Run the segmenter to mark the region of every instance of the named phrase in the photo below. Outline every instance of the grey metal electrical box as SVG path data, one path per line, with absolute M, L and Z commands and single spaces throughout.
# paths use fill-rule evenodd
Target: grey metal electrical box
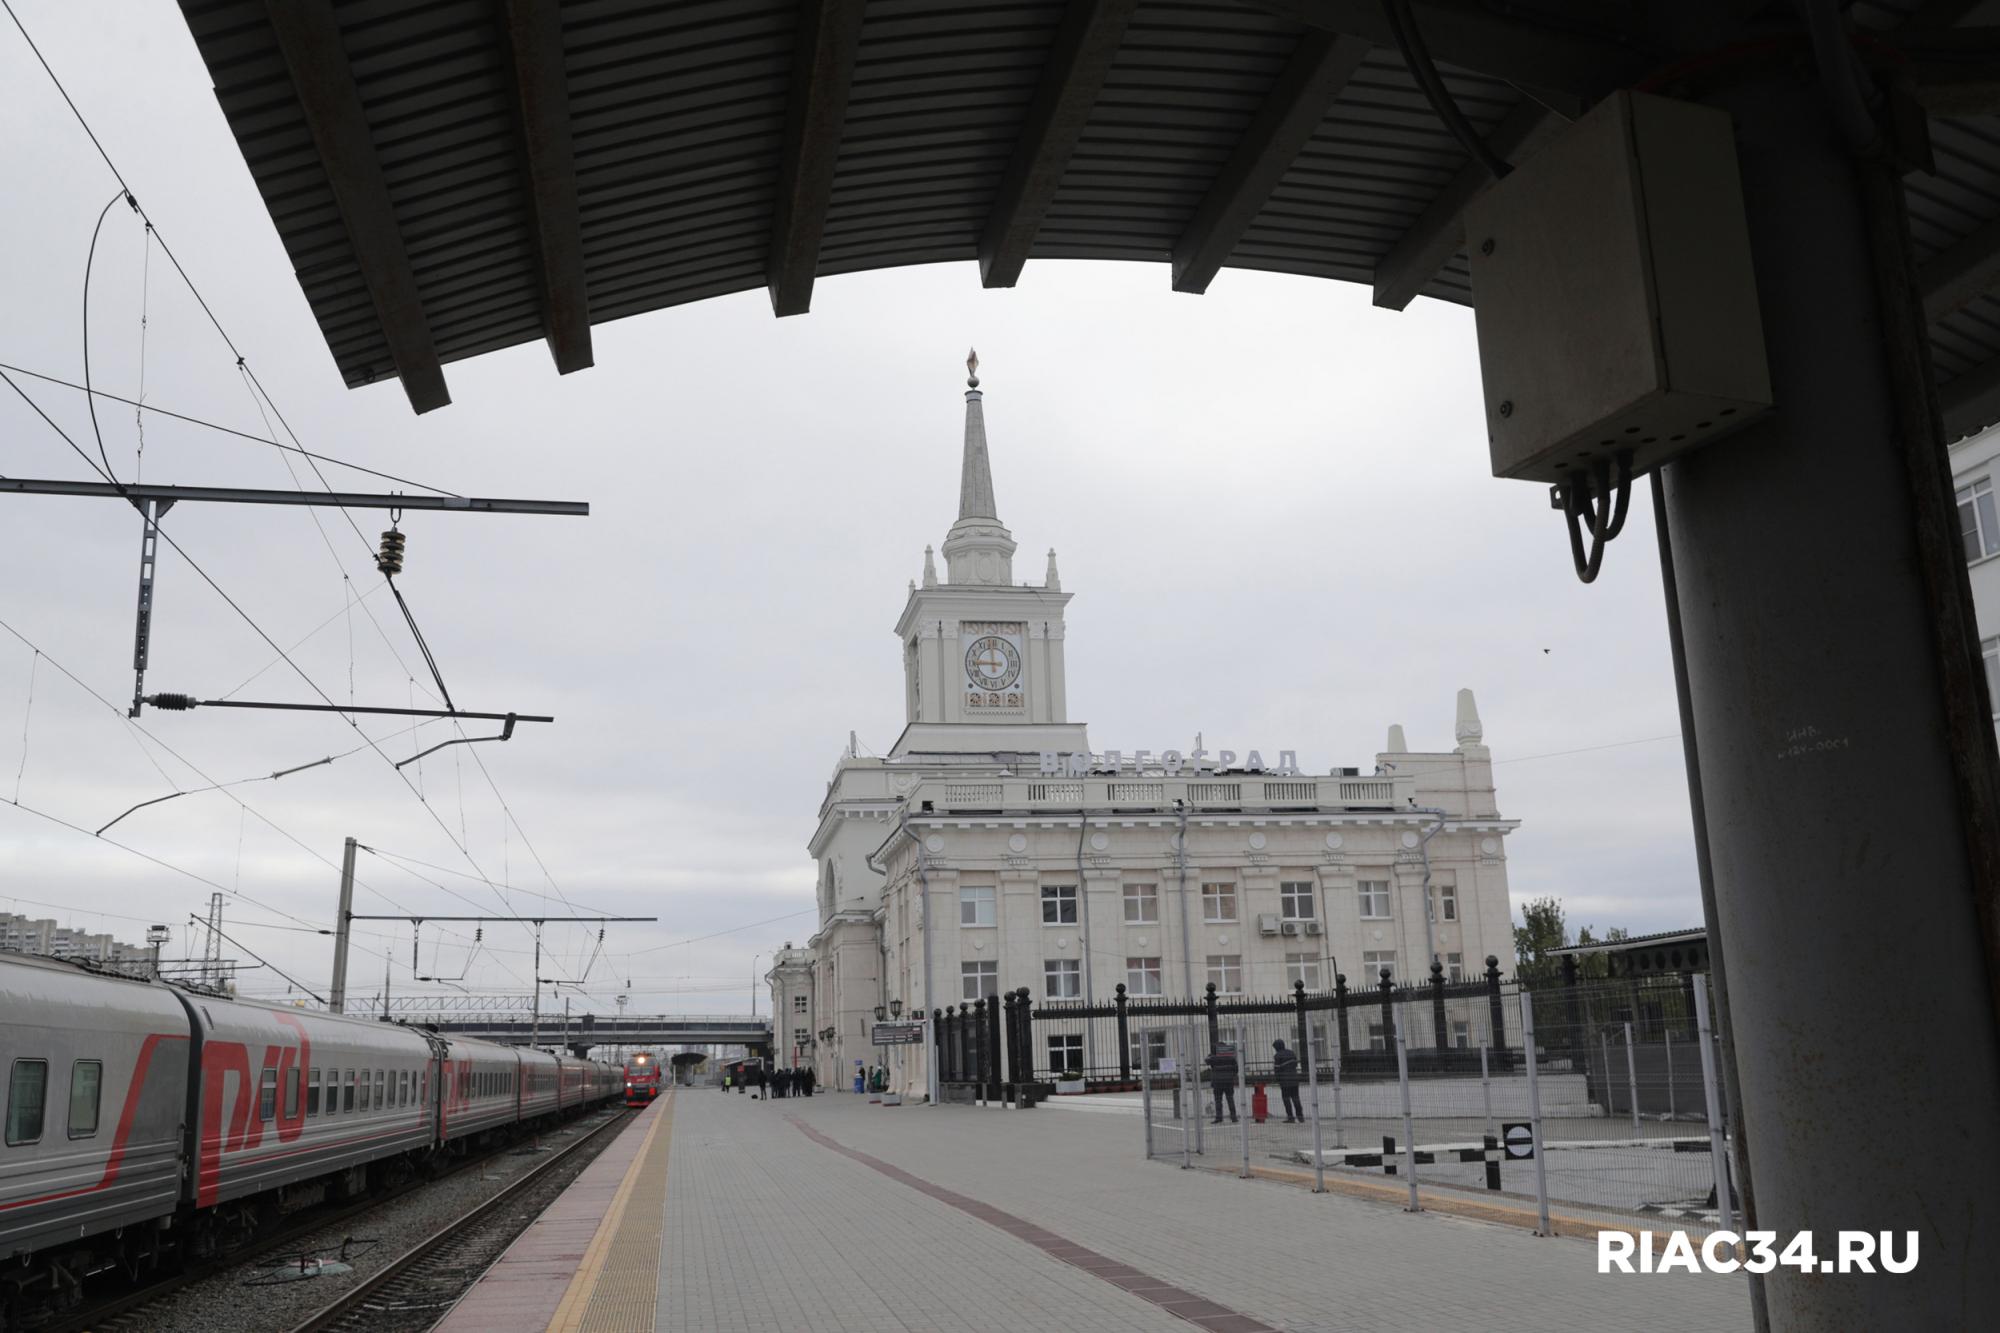
M 1771 392 L 1730 116 L 1723 111 L 1645 94 L 1620 92 L 1609 97 L 1468 207 L 1464 219 L 1494 475 L 1556 483 L 1592 460 L 1630 450 L 1640 472 L 1749 423 L 1771 407 Z

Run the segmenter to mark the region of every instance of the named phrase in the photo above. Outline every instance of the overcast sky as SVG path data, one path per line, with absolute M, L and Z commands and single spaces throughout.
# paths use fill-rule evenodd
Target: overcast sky
M 1471 312 L 1424 300 L 1402 314 L 1373 310 L 1363 287 L 1225 269 L 1204 298 L 1173 294 L 1165 266 L 1038 261 L 1011 292 L 983 292 L 970 261 L 821 280 L 810 316 L 776 321 L 761 290 L 597 326 L 595 369 L 558 378 L 541 343 L 446 366 L 454 404 L 418 419 L 397 384 L 344 389 L 173 5 L 17 0 L 17 10 L 219 319 L 307 448 L 464 494 L 589 500 L 589 519 L 409 514 L 405 590 L 461 709 L 554 713 L 505 744 L 453 748 L 397 775 L 390 765 L 449 733 L 366 723 L 382 752 L 145 808 L 96 840 L 29 811 L 93 830 L 139 800 L 290 768 L 364 744 L 337 718 L 238 711 L 146 714 L 136 734 L 112 707 L 128 699 L 139 520 L 117 502 L 13 496 L 0 501 L 0 619 L 47 656 L 0 629 L 0 803 L 0 885 L 0 907 L 141 939 L 149 921 L 174 922 L 176 955 L 215 885 L 229 892 L 229 935 L 317 991 L 325 985 L 343 837 L 395 855 L 361 857 L 356 912 L 577 912 L 659 916 L 659 924 L 612 927 L 596 962 L 592 929 L 550 926 L 544 975 L 579 976 L 600 1010 L 629 978 L 635 1010 L 746 1010 L 754 957 L 813 931 L 813 869 L 804 846 L 847 731 L 884 752 L 903 722 L 896 621 L 908 582 L 955 517 L 965 350 L 978 346 L 999 511 L 1020 544 L 1016 578 L 1038 580 L 1053 545 L 1068 592 L 1070 710 L 1101 748 L 1295 748 L 1309 771 L 1370 763 L 1393 722 L 1417 749 L 1451 749 L 1455 690 L 1476 690 L 1506 817 L 1513 905 L 1554 894 L 1575 923 L 1642 931 L 1698 924 L 1700 910 L 1650 508 L 1642 489 L 1595 585 L 1579 585 L 1543 487 L 1492 479 L 1485 456 Z M 424 705 L 429 680 L 367 553 L 384 515 L 288 509 L 181 505 L 163 527 L 330 697 L 369 705 Z M 118 187 L 10 25 L 0 25 L 0 361 L 80 381 L 83 277 L 94 221 Z M 100 389 L 138 395 L 143 292 L 146 400 L 258 435 L 267 429 L 227 347 L 122 204 L 105 218 L 91 284 L 91 376 Z M 318 699 L 179 554 L 162 552 L 149 689 L 299 702 Z M 284 457 L 268 447 L 149 415 L 142 474 L 149 481 L 294 488 Z M 531 935 L 503 924 L 469 961 L 471 927 L 424 927 L 418 970 L 484 993 L 525 993 Z M 0 384 L 0 474 L 78 479 L 89 469 Z M 415 992 L 411 931 L 370 925 L 352 987 Z M 97 452 L 82 393 L 15 376 L 75 441 Z M 97 412 L 107 458 L 121 479 L 140 474 L 133 410 L 111 403 Z M 389 483 L 328 467 L 334 486 L 382 490 Z M 282 976 L 247 972 L 245 991 L 283 994 Z

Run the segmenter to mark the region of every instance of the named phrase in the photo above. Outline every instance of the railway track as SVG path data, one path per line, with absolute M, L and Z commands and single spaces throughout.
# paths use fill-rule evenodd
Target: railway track
M 468 1159 L 437 1179 L 414 1181 L 354 1203 L 329 1210 L 315 1209 L 253 1244 L 120 1296 L 92 1303 L 87 1309 L 33 1326 L 30 1333 L 157 1333 L 156 1304 L 168 1296 L 296 1244 L 301 1239 L 367 1215 L 512 1150 L 518 1141 L 513 1141 Z M 490 1205 L 512 1196 L 515 1189 L 543 1179 L 558 1162 L 575 1160 L 571 1154 L 588 1143 L 608 1144 L 609 1132 L 631 1120 L 629 1112 L 611 1116 L 488 1201 Z M 374 1330 L 378 1325 L 356 1325 Z M 484 1210 L 476 1208 L 467 1218 Z
M 552 1154 L 549 1159 L 481 1204 L 432 1233 L 292 1329 L 289 1333 L 419 1333 L 435 1324 L 513 1239 L 526 1229 L 579 1170 L 611 1141 L 632 1116 L 619 1114 Z

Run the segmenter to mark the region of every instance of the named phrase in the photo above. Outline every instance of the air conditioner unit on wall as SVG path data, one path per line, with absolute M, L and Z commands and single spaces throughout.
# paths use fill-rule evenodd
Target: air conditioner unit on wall
M 1261 914 L 1259 918 L 1259 933 L 1266 936 L 1273 936 L 1279 934 L 1279 918 L 1274 914 Z
M 1282 922 L 1281 933 L 1288 936 L 1297 936 L 1300 932 L 1300 923 L 1293 921 Z
M 1317 936 L 1322 934 L 1322 927 L 1321 923 L 1315 920 L 1304 922 L 1305 934 L 1311 936 Z

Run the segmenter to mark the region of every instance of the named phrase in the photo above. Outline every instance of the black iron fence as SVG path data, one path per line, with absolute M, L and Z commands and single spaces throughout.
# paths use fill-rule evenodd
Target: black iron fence
M 1497 957 L 1488 955 L 1484 974 L 1453 982 L 1435 962 L 1428 979 L 1399 986 L 1386 972 L 1370 987 L 1352 987 L 1339 975 L 1332 990 L 1309 991 L 1300 982 L 1289 996 L 1223 995 L 1211 984 L 1196 998 L 1132 996 L 1121 983 L 1110 1000 L 1037 1000 L 1024 988 L 933 1012 L 933 1038 L 941 1088 L 946 1097 L 999 1099 L 1047 1095 L 1058 1084 L 1080 1083 L 1088 1091 L 1132 1090 L 1169 1055 L 1168 1028 L 1185 1022 L 1208 1050 L 1228 1031 L 1245 1034 L 1244 1079 L 1253 1083 L 1275 1077 L 1274 1040 L 1282 1040 L 1325 1080 L 1336 1066 L 1349 1082 L 1397 1079 L 1395 1036 L 1400 1015 L 1411 1075 L 1507 1073 L 1520 1067 L 1518 985 L 1500 974 Z M 1609 1051 L 1623 1043 L 1627 1026 L 1642 1049 L 1691 1049 L 1696 1036 L 1692 980 L 1684 975 L 1579 984 L 1558 983 L 1537 992 L 1542 1053 L 1572 1056 L 1590 1075 L 1591 1100 L 1610 1110 L 1625 1110 Z M 1671 1078 L 1694 1077 L 1693 1065 L 1681 1063 Z
M 1091 1090 L 1131 1089 L 1168 1054 L 1165 1030 L 1172 1020 L 1186 1020 L 1204 1032 L 1211 1048 L 1224 1028 L 1254 1028 L 1262 1038 L 1285 1039 L 1294 1052 L 1314 1052 L 1316 1065 L 1330 1067 L 1334 1050 L 1348 1079 L 1395 1078 L 1395 1013 L 1415 1003 L 1430 1021 L 1405 1036 L 1413 1068 L 1428 1072 L 1479 1072 L 1483 1038 L 1490 1068 L 1507 1069 L 1517 1057 L 1507 1007 L 1509 986 L 1502 981 L 1497 958 L 1488 956 L 1485 975 L 1453 982 L 1436 963 L 1428 980 L 1400 987 L 1385 973 L 1371 988 L 1352 987 L 1339 975 L 1332 990 L 1312 992 L 1299 982 L 1289 996 L 1221 995 L 1211 983 L 1201 996 L 1190 999 L 1129 995 L 1121 984 L 1109 1002 L 1080 1000 L 1033 1001 L 1025 989 L 1014 992 L 997 1006 L 1005 1024 L 1016 1028 L 1005 1083 L 1080 1081 Z M 1273 1077 L 1274 1052 L 1266 1039 L 1244 1053 L 1246 1077 L 1255 1080 Z

